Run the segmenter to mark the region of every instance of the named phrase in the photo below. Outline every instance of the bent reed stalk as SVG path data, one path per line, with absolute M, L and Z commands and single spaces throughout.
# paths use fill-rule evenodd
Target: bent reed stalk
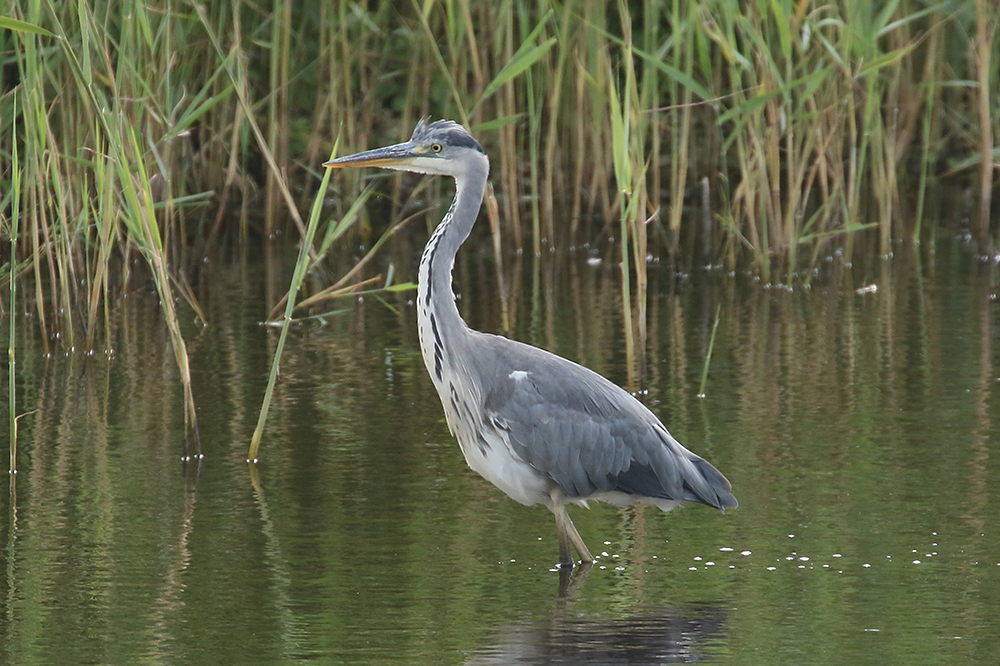
M 810 280 L 810 267 L 836 247 L 851 254 L 890 255 L 893 243 L 931 241 L 944 205 L 933 197 L 940 172 L 979 191 L 975 239 L 984 254 L 995 243 L 988 217 L 1000 116 L 996 3 L 927 4 L 916 0 L 746 3 L 730 0 L 619 3 L 610 11 L 597 0 L 527 3 L 369 2 L 364 8 L 316 1 L 278 3 L 272 11 L 242 0 L 194 6 L 169 0 L 145 2 L 13 0 L 0 23 L 0 241 L 9 248 L 17 198 L 20 241 L 2 276 L 21 282 L 20 297 L 35 316 L 45 349 L 92 351 L 99 346 L 112 309 L 138 280 L 154 281 L 182 377 L 187 360 L 174 294 L 185 312 L 201 312 L 185 276 L 219 243 L 267 244 L 276 233 L 307 234 L 298 210 L 319 188 L 318 163 L 341 135 L 345 152 L 400 138 L 423 114 L 466 121 L 494 157 L 502 236 L 508 249 L 554 250 L 603 242 L 611 234 L 623 248 L 628 326 L 641 330 L 645 320 L 642 275 L 647 255 L 667 255 L 680 265 L 748 266 L 763 279 Z M 695 184 L 707 177 L 714 197 L 711 224 L 702 224 Z M 389 226 L 356 225 L 341 237 L 341 242 L 376 239 Z M 20 160 L 20 190 L 12 189 L 14 145 Z M 335 198 L 333 217 L 342 219 L 351 202 Z M 229 210 L 239 211 L 239 224 L 228 224 Z M 530 232 L 519 220 L 531 215 Z

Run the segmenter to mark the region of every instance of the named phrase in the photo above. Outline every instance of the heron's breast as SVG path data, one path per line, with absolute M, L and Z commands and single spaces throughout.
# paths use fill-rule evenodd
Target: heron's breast
M 458 442 L 468 465 L 481 476 L 499 488 L 514 500 L 527 505 L 547 502 L 550 479 L 530 465 L 512 449 L 506 431 L 488 419 L 476 401 L 475 391 L 463 389 L 460 382 L 446 375 L 439 392 L 450 430 Z

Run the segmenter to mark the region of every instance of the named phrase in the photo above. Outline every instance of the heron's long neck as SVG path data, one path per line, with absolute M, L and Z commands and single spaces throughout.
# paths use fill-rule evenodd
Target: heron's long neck
M 445 355 L 450 353 L 458 337 L 464 335 L 467 329 L 459 313 L 452 288 L 452 270 L 458 249 L 468 236 L 476 220 L 482 203 L 488 171 L 488 162 L 483 169 L 475 169 L 456 178 L 456 195 L 449 210 L 428 241 L 420 261 L 418 287 L 418 319 L 422 353 L 429 372 L 436 383 L 441 381 Z

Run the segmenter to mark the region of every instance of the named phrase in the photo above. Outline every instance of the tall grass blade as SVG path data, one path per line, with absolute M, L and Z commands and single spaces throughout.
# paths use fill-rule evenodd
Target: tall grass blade
M 345 232 L 353 223 L 374 191 L 374 183 L 369 183 L 358 197 L 357 197 L 348 210 L 337 224 L 331 223 L 328 227 L 317 254 L 319 258 L 324 257 L 331 247 Z M 336 154 L 339 144 L 339 140 L 335 145 L 334 151 Z
M 0 16 L 0 29 L 7 29 L 16 32 L 23 32 L 35 34 L 47 37 L 56 37 L 55 34 L 41 27 L 31 23 L 15 19 L 5 16 Z
M 419 15 L 421 23 L 427 38 L 427 42 L 434 56 L 440 72 L 445 79 L 451 92 L 453 100 L 457 107 L 462 124 L 467 126 L 470 125 L 469 118 L 469 114 L 466 110 L 462 95 L 458 88 L 449 68 L 437 44 L 434 33 L 429 23 L 427 14 L 420 10 Z M 425 6 L 430 10 L 430 3 Z M 413 0 L 415 5 L 417 0 Z
M 485 101 L 498 91 L 503 85 L 513 80 L 543 57 L 558 40 L 554 36 L 536 46 L 532 46 L 532 42 L 536 37 L 539 30 L 543 27 L 545 20 L 542 21 L 528 37 L 512 58 L 489 84 L 483 92 L 473 108 L 473 112 Z
M 193 392 L 189 359 L 186 346 L 180 328 L 167 269 L 167 258 L 152 202 L 153 198 L 138 139 L 134 128 L 123 129 L 121 136 L 131 138 L 132 156 L 126 155 L 123 145 L 117 155 L 116 166 L 119 178 L 124 187 L 129 204 L 127 223 L 131 228 L 136 240 L 141 240 L 141 248 L 152 270 L 154 283 L 161 302 L 184 392 L 185 426 L 188 433 L 193 435 L 197 453 L 201 453 L 197 422 L 197 413 Z M 138 170 L 138 178 L 133 177 L 130 168 Z
M 704 101 L 711 101 L 718 96 L 701 84 L 692 76 L 686 73 L 664 61 L 662 56 L 632 45 L 630 49 L 633 54 L 640 57 L 649 65 L 663 73 L 668 77 Z M 626 46 L 624 40 L 612 34 L 599 30 L 603 36 L 622 47 Z
M 329 168 L 325 173 L 314 199 L 305 233 L 301 244 L 288 292 L 282 324 L 256 426 L 253 433 L 248 453 L 247 461 L 255 464 L 258 460 L 258 452 L 279 370 L 281 358 L 296 302 L 296 297 L 306 276 L 312 253 L 313 241 L 322 209 L 323 202 L 332 172 Z M 336 146 L 329 158 L 333 159 L 336 155 Z

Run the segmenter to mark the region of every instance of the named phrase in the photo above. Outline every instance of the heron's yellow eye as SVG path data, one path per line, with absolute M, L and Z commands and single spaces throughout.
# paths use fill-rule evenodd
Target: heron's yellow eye
M 435 153 L 439 153 L 442 149 L 442 145 L 437 143 L 435 143 L 431 145 L 431 150 Z

